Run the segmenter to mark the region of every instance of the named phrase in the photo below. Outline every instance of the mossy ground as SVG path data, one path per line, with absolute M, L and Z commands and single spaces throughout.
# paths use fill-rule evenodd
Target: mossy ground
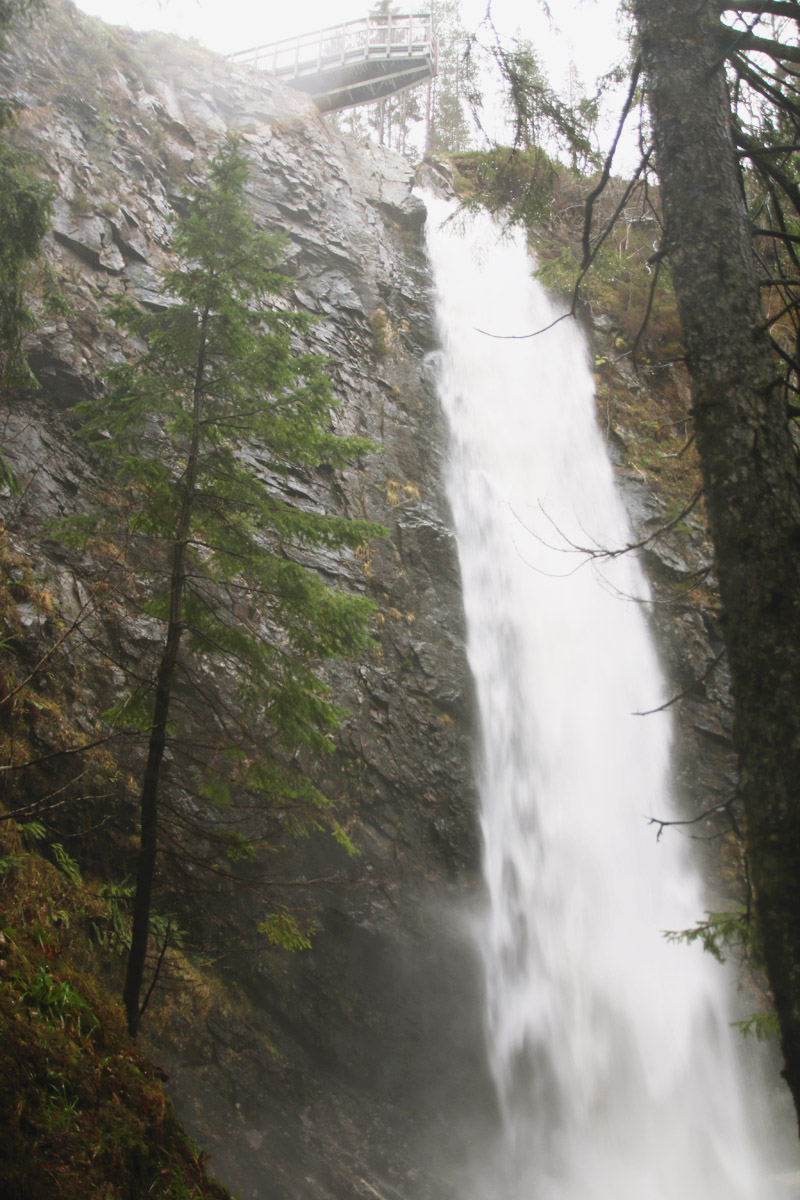
M 109 921 L 108 902 L 87 884 L 78 884 L 26 842 L 15 821 L 0 822 L 0 900 L 2 904 L 0 947 L 0 1172 L 7 1200 L 136 1200 L 147 1197 L 224 1200 L 228 1193 L 207 1176 L 203 1157 L 184 1135 L 154 1069 L 128 1039 L 119 1002 L 92 972 L 98 954 L 90 933 Z

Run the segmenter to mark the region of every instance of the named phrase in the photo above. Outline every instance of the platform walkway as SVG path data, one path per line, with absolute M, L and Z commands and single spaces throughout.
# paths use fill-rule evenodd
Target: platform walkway
M 231 60 L 268 72 L 312 96 L 323 113 L 373 102 L 416 86 L 432 78 L 436 72 L 436 51 L 430 14 L 371 16 L 309 34 L 251 48 L 230 56 Z

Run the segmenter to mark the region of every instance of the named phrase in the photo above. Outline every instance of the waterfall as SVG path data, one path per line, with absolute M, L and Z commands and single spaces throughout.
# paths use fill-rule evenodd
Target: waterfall
M 764 1195 L 766 1168 L 753 1147 L 726 998 L 726 973 L 697 947 L 669 944 L 662 931 L 691 927 L 705 912 L 702 890 L 680 834 L 657 838 L 646 817 L 674 817 L 669 782 L 670 718 L 667 712 L 639 715 L 664 703 L 665 688 L 646 618 L 647 587 L 633 553 L 607 559 L 586 551 L 623 546 L 632 538 L 596 421 L 586 348 L 573 320 L 565 320 L 536 338 L 512 338 L 548 326 L 558 314 L 536 281 L 523 243 L 485 217 L 442 225 L 451 207 L 427 195 L 429 252 L 435 279 L 441 352 L 440 395 L 450 426 L 449 490 L 463 578 L 469 656 L 479 702 L 481 746 L 478 764 L 487 903 L 477 936 L 485 965 L 487 1046 L 502 1121 L 502 1145 L 491 1174 L 473 1188 L 480 1200 L 749 1200 Z

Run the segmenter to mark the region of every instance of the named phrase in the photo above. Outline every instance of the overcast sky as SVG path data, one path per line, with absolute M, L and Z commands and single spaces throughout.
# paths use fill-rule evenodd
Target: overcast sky
M 139 30 L 157 29 L 196 39 L 215 52 L 226 54 L 366 16 L 376 0 L 123 0 L 75 0 L 79 7 L 111 24 L 127 25 Z M 597 80 L 625 57 L 617 19 L 618 0 L 548 0 L 553 19 L 546 18 L 541 0 L 461 0 L 462 21 L 469 32 L 478 31 L 490 1 L 495 28 L 505 37 L 522 36 L 531 40 L 552 85 L 564 95 L 570 65 L 574 63 L 587 94 L 591 94 Z M 510 136 L 505 113 L 505 91 L 497 84 L 496 96 L 484 82 L 483 125 L 488 135 L 502 142 Z M 600 149 L 607 149 L 613 137 L 625 88 L 616 88 L 606 99 L 597 130 Z M 618 151 L 615 168 L 625 171 L 638 161 L 634 132 L 627 132 Z M 396 0 L 400 12 L 424 11 L 425 0 Z
M 216 52 L 228 53 L 365 16 L 374 0 L 291 0 L 287 4 L 272 0 L 77 0 L 79 8 L 112 24 L 128 25 L 140 30 L 159 29 L 194 38 Z M 616 35 L 616 0 L 550 0 L 558 30 L 551 30 L 536 0 L 492 0 L 492 11 L 498 30 L 508 35 L 520 33 L 535 43 L 554 81 L 563 76 L 570 59 L 574 61 L 585 84 L 590 87 L 597 76 L 608 70 L 619 51 Z M 475 30 L 486 10 L 487 0 L 461 0 L 464 23 L 468 29 Z M 401 11 L 423 10 L 425 0 L 417 0 L 407 6 L 400 0 Z

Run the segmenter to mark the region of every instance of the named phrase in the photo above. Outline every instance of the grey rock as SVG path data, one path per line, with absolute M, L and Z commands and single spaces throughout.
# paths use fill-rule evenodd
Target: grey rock
M 430 190 L 437 194 L 449 199 L 455 195 L 452 182 L 453 178 L 452 169 L 448 163 L 436 159 L 427 155 L 425 161 L 418 167 L 415 178 L 418 187 Z
M 128 263 L 125 269 L 125 275 L 134 299 L 143 306 L 154 311 L 163 311 L 173 302 L 164 290 L 161 274 L 146 263 L 133 261 Z
M 104 219 L 96 215 L 81 218 L 69 216 L 63 204 L 58 204 L 54 215 L 53 230 L 54 237 L 91 266 L 102 267 L 111 272 L 120 272 L 124 266 L 124 261 L 113 241 L 113 237 L 110 224 Z

